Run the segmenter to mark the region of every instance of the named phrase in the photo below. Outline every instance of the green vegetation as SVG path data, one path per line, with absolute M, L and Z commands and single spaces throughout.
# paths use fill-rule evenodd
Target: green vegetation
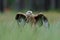
M 14 12 L 7 12 L 9 13 L 0 14 L 0 40 L 60 40 L 60 14 L 56 12 L 42 12 L 46 14 L 43 14 L 48 18 L 50 25 L 50 27 L 48 31 L 44 26 L 43 26 L 37 29 L 37 31 L 33 32 L 35 31 L 31 31 L 31 28 L 29 24 L 27 26 L 27 23 L 22 31 L 21 33 L 20 29 L 17 24 L 15 18 L 16 13 Z

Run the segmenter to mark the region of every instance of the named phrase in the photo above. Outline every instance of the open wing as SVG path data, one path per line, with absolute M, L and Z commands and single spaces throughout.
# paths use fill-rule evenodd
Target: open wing
M 24 26 L 26 23 L 26 15 L 21 13 L 18 13 L 15 18 L 16 19 L 19 26 Z
M 34 16 L 37 24 L 40 26 L 44 25 L 45 27 L 49 27 L 48 19 L 42 14 L 36 14 L 36 16 Z

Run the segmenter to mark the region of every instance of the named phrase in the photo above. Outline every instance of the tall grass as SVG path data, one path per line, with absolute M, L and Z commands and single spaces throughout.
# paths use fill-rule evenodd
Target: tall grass
M 31 31 L 31 26 L 28 24 L 25 25 L 24 29 L 21 32 L 20 29 L 17 24 L 15 19 L 15 16 L 16 14 L 12 14 L 12 13 L 11 14 L 10 13 L 0 14 L 0 40 L 60 40 L 60 21 L 59 21 L 60 19 L 59 18 L 60 18 L 60 14 L 57 13 L 57 14 L 55 13 L 54 12 L 52 13 L 52 12 L 45 12 L 46 14 L 43 15 L 47 16 L 48 20 L 49 20 L 50 26 L 49 30 L 46 29 L 44 26 L 40 27 L 37 28 L 37 31 L 34 32 L 34 31 Z M 47 13 L 48 13 L 48 14 Z M 54 14 L 53 13 L 54 13 Z

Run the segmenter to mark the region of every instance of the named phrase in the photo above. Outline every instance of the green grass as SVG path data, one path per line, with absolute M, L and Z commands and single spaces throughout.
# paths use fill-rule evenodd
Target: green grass
M 0 40 L 60 40 L 60 20 L 59 22 L 60 18 L 60 14 L 56 12 L 44 12 L 45 14 L 44 15 L 48 18 L 50 25 L 50 27 L 48 31 L 44 26 L 43 26 L 39 28 L 39 26 L 37 30 L 38 31 L 33 32 L 35 31 L 31 31 L 31 28 L 29 24 L 26 24 L 23 30 L 22 31 L 21 33 L 19 26 L 18 28 L 18 26 L 16 22 L 15 17 L 16 13 L 15 15 L 14 12 L 8 12 L 10 13 L 0 14 Z M 13 14 L 12 15 L 12 13 L 13 13 Z

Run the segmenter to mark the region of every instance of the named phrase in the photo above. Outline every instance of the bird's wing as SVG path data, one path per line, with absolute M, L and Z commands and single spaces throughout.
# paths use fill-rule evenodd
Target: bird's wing
M 26 19 L 27 21 L 26 15 L 22 13 L 18 13 L 15 18 L 17 20 L 18 24 L 24 26 L 26 23 Z
M 35 14 L 37 15 L 33 17 L 35 18 L 37 24 L 39 24 L 39 26 L 44 25 L 45 27 L 49 27 L 49 23 L 47 18 L 42 14 Z
M 25 19 L 26 17 L 26 15 L 24 13 L 18 12 L 16 15 L 15 19 L 17 20 L 21 18 Z

